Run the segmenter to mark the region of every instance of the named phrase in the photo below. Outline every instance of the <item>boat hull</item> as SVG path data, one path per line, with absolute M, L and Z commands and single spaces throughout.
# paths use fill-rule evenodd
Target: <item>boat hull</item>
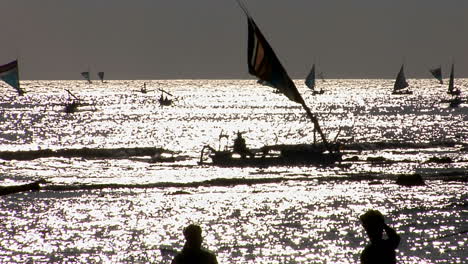
M 315 149 L 308 148 L 303 145 L 298 145 L 297 147 L 287 146 L 280 146 L 280 153 L 276 154 L 270 154 L 269 151 L 277 147 L 269 147 L 260 149 L 257 155 L 248 156 L 243 158 L 231 151 L 215 151 L 212 149 L 212 154 L 208 156 L 211 160 L 211 163 L 207 162 L 203 162 L 203 150 L 202 153 L 202 157 L 199 163 L 223 167 L 258 167 L 281 166 L 306 166 L 310 165 L 317 166 L 325 165 L 323 166 L 331 165 L 342 160 L 342 155 L 339 151 L 333 152 L 324 152 L 321 148 Z

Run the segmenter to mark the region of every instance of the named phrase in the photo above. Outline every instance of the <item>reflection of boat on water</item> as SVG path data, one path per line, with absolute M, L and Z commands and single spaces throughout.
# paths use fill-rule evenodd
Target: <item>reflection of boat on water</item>
M 283 145 L 265 146 L 257 150 L 248 149 L 244 146 L 245 153 L 240 152 L 236 144 L 239 140 L 235 140 L 234 150 L 216 150 L 210 146 L 204 146 L 201 151 L 200 164 L 208 164 L 220 166 L 264 166 L 287 165 L 316 165 L 320 164 L 325 165 L 334 163 L 341 160 L 341 154 L 338 149 L 331 146 L 328 142 L 325 135 L 321 129 L 317 118 L 310 110 L 285 70 L 271 47 L 252 18 L 243 4 L 238 1 L 238 3 L 246 15 L 248 24 L 248 65 L 249 73 L 268 83 L 277 89 L 292 101 L 301 105 L 304 109 L 314 125 L 314 132 L 317 131 L 321 137 L 322 143 L 291 145 Z M 205 163 L 207 157 L 211 158 L 212 163 Z M 238 132 L 238 139 L 241 135 Z
M 161 106 L 168 106 L 172 104 L 173 102 L 173 100 L 168 97 L 173 95 L 162 89 L 157 89 L 161 91 L 161 94 L 158 100 Z
M 316 83 L 315 72 L 315 65 L 314 63 L 310 72 L 306 78 L 305 81 L 306 86 L 311 90 L 313 95 L 322 94 L 324 93 L 324 90 L 322 88 L 319 90 L 315 90 Z
M 22 96 L 26 92 L 20 87 L 19 70 L 18 61 L 16 60 L 9 63 L 0 66 L 0 78 L 17 91 L 18 95 Z
M 412 94 L 413 92 L 407 89 L 406 89 L 409 85 L 406 79 L 404 71 L 404 63 L 401 67 L 394 84 L 394 88 L 392 94 L 397 95 L 408 94 Z

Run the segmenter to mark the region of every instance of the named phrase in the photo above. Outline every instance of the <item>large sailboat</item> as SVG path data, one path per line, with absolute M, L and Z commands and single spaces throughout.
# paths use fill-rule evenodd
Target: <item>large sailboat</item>
M 288 75 L 270 45 L 249 13 L 244 5 L 238 1 L 239 5 L 247 17 L 248 31 L 248 70 L 250 74 L 256 77 L 260 80 L 267 82 L 276 88 L 290 100 L 301 105 L 314 125 L 314 130 L 318 132 L 322 139 L 322 143 L 291 145 L 281 145 L 265 146 L 260 149 L 256 150 L 246 148 L 245 143 L 239 132 L 237 138 L 234 142 L 234 150 L 216 150 L 210 146 L 204 146 L 201 152 L 200 160 L 199 164 L 205 164 L 206 157 L 204 151 L 208 152 L 207 157 L 211 158 L 212 165 L 221 166 L 265 166 L 288 165 L 299 165 L 318 164 L 322 165 L 331 164 L 341 160 L 341 152 L 329 143 L 319 124 L 318 119 L 311 111 L 298 91 L 294 83 Z M 239 157 L 233 154 L 239 154 Z
M 312 68 L 305 80 L 305 83 L 308 88 L 312 90 L 313 95 L 319 94 L 323 94 L 324 92 L 325 91 L 321 88 L 320 90 L 315 90 L 316 83 L 315 70 L 315 64 L 313 64 Z
M 443 82 L 442 69 L 440 65 L 439 67 L 435 68 L 429 70 L 430 72 L 433 76 L 435 78 L 439 81 L 440 84 L 443 84 Z
M 11 62 L 0 66 L 0 78 L 9 85 L 15 89 L 18 94 L 18 95 L 22 96 L 25 92 L 20 86 L 19 69 L 18 62 L 19 61 L 15 60 Z
M 412 94 L 413 92 L 407 89 L 406 89 L 409 85 L 406 79 L 404 71 L 404 64 L 402 64 L 402 65 L 399 72 L 397 76 L 394 84 L 394 88 L 392 94 Z

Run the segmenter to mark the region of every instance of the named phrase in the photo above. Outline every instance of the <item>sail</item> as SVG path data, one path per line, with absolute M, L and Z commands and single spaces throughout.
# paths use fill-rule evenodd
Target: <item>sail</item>
M 98 74 L 97 74 L 99 78 L 101 81 L 102 82 L 104 82 L 104 72 L 98 72 Z
M 16 60 L 7 64 L 0 66 L 0 78 L 15 89 L 18 93 L 20 95 L 22 95 L 26 92 L 20 88 L 19 75 L 18 63 L 17 60 Z
M 442 74 L 442 70 L 441 67 L 436 68 L 432 69 L 429 70 L 432 75 L 441 83 L 439 84 L 443 84 Z
M 89 82 L 87 83 L 91 83 L 90 75 L 89 72 L 82 72 L 81 74 L 83 77 L 84 78 Z
M 315 65 L 314 63 L 310 72 L 305 81 L 306 86 L 311 89 L 314 90 L 315 86 Z
M 404 65 L 402 65 L 396 79 L 394 86 L 394 90 L 400 90 L 405 88 L 409 86 L 409 85 L 406 80 L 404 72 Z
M 448 90 L 450 94 L 454 93 L 454 64 L 452 64 L 449 80 L 449 83 Z
M 317 117 L 311 112 L 291 79 L 285 70 L 271 47 L 252 18 L 243 4 L 238 0 L 237 2 L 246 15 L 248 24 L 248 67 L 249 73 L 268 83 L 272 86 L 276 88 L 282 93 L 287 96 L 290 100 L 300 104 L 304 109 L 314 125 L 314 131 L 318 132 L 327 148 L 331 151 L 327 139 L 320 126 Z
M 276 88 L 294 102 L 302 104 L 304 102 L 295 85 L 288 75 L 271 47 L 252 18 L 247 14 L 248 22 L 248 65 L 249 73 L 268 83 L 272 86 Z

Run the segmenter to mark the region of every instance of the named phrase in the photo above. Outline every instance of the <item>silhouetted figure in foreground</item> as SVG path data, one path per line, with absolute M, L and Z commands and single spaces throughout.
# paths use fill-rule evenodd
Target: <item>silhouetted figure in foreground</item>
M 242 133 L 241 132 L 237 132 L 237 136 L 235 140 L 234 139 L 234 144 L 233 149 L 234 153 L 238 153 L 244 159 L 248 154 L 251 158 L 253 156 L 252 152 L 246 147 L 245 139 L 242 137 Z
M 385 224 L 384 217 L 378 210 L 370 210 L 360 217 L 361 222 L 370 240 L 370 244 L 368 244 L 362 252 L 360 258 L 362 264 L 396 264 L 396 258 L 395 249 L 397 248 L 400 241 L 400 237 L 392 228 Z M 388 239 L 383 239 L 383 230 L 387 235 Z
M 171 264 L 216 264 L 218 263 L 215 255 L 209 251 L 201 248 L 202 241 L 201 230 L 200 226 L 192 224 L 184 229 L 183 233 L 186 240 L 184 247 L 181 253 L 177 254 L 173 260 Z

